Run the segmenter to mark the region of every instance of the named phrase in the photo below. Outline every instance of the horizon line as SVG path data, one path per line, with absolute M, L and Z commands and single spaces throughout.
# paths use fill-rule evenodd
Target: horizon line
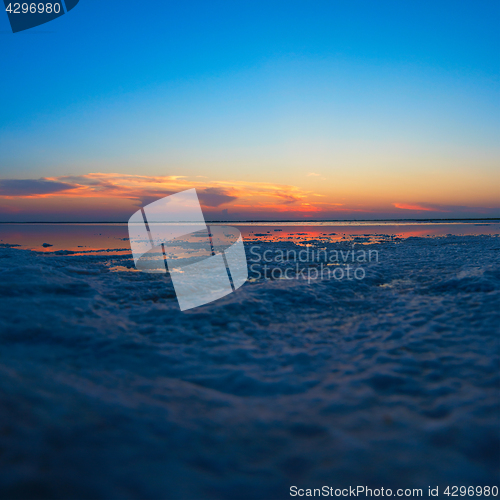
M 484 218 L 415 218 L 395 219 L 391 218 L 375 219 L 313 219 L 305 220 L 283 219 L 251 220 L 207 220 L 206 223 L 248 223 L 293 222 L 299 223 L 322 222 L 390 222 L 413 221 L 421 222 L 428 221 L 500 221 L 500 217 L 486 217 Z M 0 224 L 128 224 L 128 221 L 0 221 Z M 165 223 L 175 221 L 165 221 Z M 179 222 L 188 222 L 186 221 L 176 221 Z

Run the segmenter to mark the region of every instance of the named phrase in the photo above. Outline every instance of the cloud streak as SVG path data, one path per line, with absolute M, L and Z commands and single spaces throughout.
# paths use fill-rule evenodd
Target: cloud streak
M 44 196 L 69 191 L 75 189 L 77 186 L 68 183 L 55 180 L 51 180 L 44 178 L 39 179 L 8 179 L 0 180 L 0 197 L 21 197 Z
M 400 203 L 393 203 L 393 207 L 404 210 L 421 211 L 444 212 L 448 212 L 449 210 L 427 204 L 421 203 L 416 204 Z

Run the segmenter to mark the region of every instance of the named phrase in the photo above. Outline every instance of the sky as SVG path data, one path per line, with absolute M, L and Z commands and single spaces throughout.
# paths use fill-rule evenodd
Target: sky
M 289 1 L 188 1 L 81 0 L 73 10 L 51 22 L 13 35 L 5 11 L 0 14 L 0 221 L 126 221 L 141 205 L 184 189 L 196 187 L 207 220 L 314 220 L 500 217 L 500 34 L 500 2 L 496 1 Z

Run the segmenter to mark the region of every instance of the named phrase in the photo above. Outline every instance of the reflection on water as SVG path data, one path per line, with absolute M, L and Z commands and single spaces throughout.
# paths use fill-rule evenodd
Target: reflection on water
M 0 244 L 11 244 L 20 245 L 20 247 L 44 252 L 69 251 L 75 252 L 80 254 L 87 253 L 105 252 L 109 250 L 122 253 L 130 253 L 126 224 L 67 224 L 63 223 L 53 224 L 36 223 L 34 224 L 0 224 Z
M 336 242 L 347 239 L 362 243 L 411 237 L 431 237 L 451 235 L 465 235 L 500 234 L 500 220 L 489 221 L 460 221 L 448 222 L 427 221 L 423 222 L 411 221 L 396 222 L 392 221 L 322 222 L 268 222 L 264 223 L 242 222 L 231 222 L 231 225 L 239 229 L 245 241 L 290 241 L 300 244 L 312 240 Z M 92 223 L 50 223 L 12 224 L 0 223 L 0 245 L 18 245 L 22 248 L 45 252 L 73 252 L 77 254 L 95 254 L 107 252 L 120 253 L 130 253 L 127 223 L 106 224 Z

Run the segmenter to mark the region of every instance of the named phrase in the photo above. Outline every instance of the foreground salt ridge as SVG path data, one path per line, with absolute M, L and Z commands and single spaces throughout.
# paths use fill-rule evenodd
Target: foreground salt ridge
M 130 266 L 129 256 L 63 256 L 0 248 L 0 295 L 2 299 L 0 331 L 0 391 L 4 394 L 0 412 L 0 489 L 2 497 L 141 498 L 287 498 L 290 484 L 306 487 L 364 485 L 375 487 L 422 487 L 451 484 L 494 484 L 498 471 L 498 348 L 500 288 L 500 238 L 483 237 L 418 238 L 376 245 L 381 262 L 368 265 L 364 281 L 257 281 L 218 301 L 185 313 L 180 312 L 168 277 L 108 270 Z

